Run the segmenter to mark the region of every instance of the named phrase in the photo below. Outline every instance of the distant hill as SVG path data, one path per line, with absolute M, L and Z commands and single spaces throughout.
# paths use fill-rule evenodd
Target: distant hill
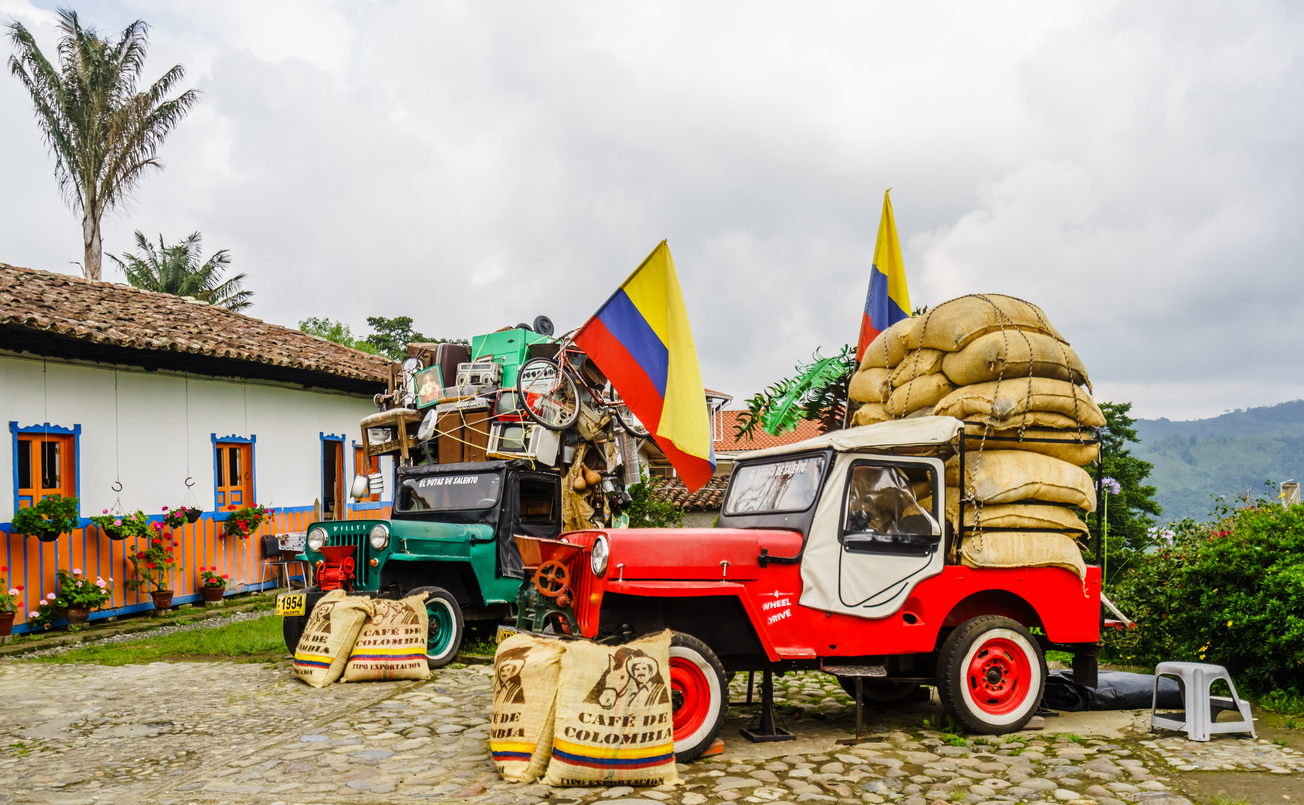
M 1237 497 L 1250 490 L 1256 495 L 1265 491 L 1264 481 L 1304 480 L 1304 399 L 1271 406 L 1233 411 L 1214 418 L 1190 421 L 1138 420 L 1136 426 L 1142 444 L 1132 450 L 1136 455 L 1155 465 L 1150 480 L 1158 489 L 1156 499 L 1163 508 L 1162 521 L 1167 522 L 1187 517 L 1206 518 L 1214 504 L 1213 495 Z

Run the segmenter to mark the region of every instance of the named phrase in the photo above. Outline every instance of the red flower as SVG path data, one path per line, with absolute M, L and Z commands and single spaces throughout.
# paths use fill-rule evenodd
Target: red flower
M 225 580 L 229 578 L 230 577 L 226 574 L 224 574 L 220 577 Z
M 24 590 L 24 587 L 22 586 L 17 586 L 14 588 L 20 591 Z

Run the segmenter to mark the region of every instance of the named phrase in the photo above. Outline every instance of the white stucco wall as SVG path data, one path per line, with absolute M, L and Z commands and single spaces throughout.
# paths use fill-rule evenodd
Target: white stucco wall
M 0 353 L 0 522 L 9 522 L 14 506 L 14 440 L 8 423 L 16 421 L 20 429 L 45 423 L 66 428 L 81 427 L 79 451 L 81 515 L 91 516 L 112 505 L 116 496 L 111 487 L 116 478 L 122 481 L 121 503 L 125 512 L 140 509 L 150 515 L 183 502 L 187 474 L 194 479 L 193 496 L 205 513 L 215 510 L 213 435 L 254 438 L 255 496 L 258 503 L 277 508 L 310 506 L 323 495 L 321 433 L 344 436 L 346 483 L 354 474 L 354 445 L 360 441 L 358 421 L 376 410 L 369 398 L 257 381 L 209 378 L 135 369 L 41 361 Z M 381 471 L 387 475 L 392 471 L 385 458 Z M 391 498 L 388 485 L 382 499 Z

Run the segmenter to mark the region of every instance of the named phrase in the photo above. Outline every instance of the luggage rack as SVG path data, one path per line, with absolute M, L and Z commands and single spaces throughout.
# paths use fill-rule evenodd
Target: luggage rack
M 978 531 L 998 533 L 1005 532 L 1079 534 L 1074 529 L 1007 527 L 984 527 L 966 526 L 964 522 L 964 505 L 976 502 L 965 495 L 965 466 L 969 443 L 1000 442 L 1082 445 L 1098 444 L 1104 447 L 1099 428 L 1082 428 L 1075 430 L 1056 429 L 1038 426 L 1030 426 L 1020 430 L 1020 436 L 997 436 L 982 431 L 975 433 L 969 432 L 970 423 L 966 422 L 959 435 L 960 448 L 958 452 L 959 460 L 960 497 L 956 539 L 954 548 L 955 558 L 958 562 L 960 543 L 964 536 Z M 1095 462 L 1095 491 L 1096 495 L 1094 549 L 1094 557 L 1100 557 L 1102 548 L 1102 510 L 1100 498 L 1103 475 L 1103 454 Z M 1026 505 L 1050 505 L 1073 508 L 1072 504 L 1048 501 L 1029 500 L 1017 502 Z M 1046 435 L 1022 435 L 1027 433 L 1042 434 Z

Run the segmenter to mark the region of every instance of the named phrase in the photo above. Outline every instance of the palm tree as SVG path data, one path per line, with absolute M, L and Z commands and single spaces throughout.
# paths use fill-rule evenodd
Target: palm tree
M 146 57 L 147 25 L 139 20 L 128 26 L 116 41 L 105 40 L 94 28 L 81 28 L 76 12 L 62 8 L 58 12 L 63 37 L 58 42 L 59 70 L 44 57 L 31 33 L 17 21 L 7 25 L 15 53 L 9 60 L 10 71 L 22 82 L 33 99 L 37 121 L 56 160 L 55 171 L 61 191 L 82 215 L 84 250 L 83 274 L 87 279 L 100 280 L 102 257 L 101 217 L 126 198 L 148 168 L 162 168 L 155 155 L 167 135 L 199 100 L 195 90 L 188 90 L 171 99 L 166 98 L 184 77 L 183 66 L 174 66 L 142 93 L 136 87 Z
M 223 281 L 222 275 L 231 262 L 228 250 L 220 250 L 201 263 L 201 235 L 197 231 L 176 245 L 165 245 L 161 234 L 157 248 L 139 231 L 135 231 L 138 255 L 124 252 L 122 259 L 109 255 L 125 273 L 128 281 L 132 286 L 153 291 L 191 297 L 238 312 L 252 306 L 253 291 L 242 289 L 246 275 L 241 273 Z

